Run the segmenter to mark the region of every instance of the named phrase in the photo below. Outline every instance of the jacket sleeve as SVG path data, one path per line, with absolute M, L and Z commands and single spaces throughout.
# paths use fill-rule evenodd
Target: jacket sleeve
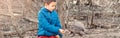
M 55 11 L 57 18 L 57 20 L 55 26 L 58 26 L 56 27 L 62 28 L 59 17 L 56 11 Z
M 44 17 L 42 13 L 38 13 L 38 17 L 39 25 L 40 26 L 46 30 L 47 31 L 52 32 L 58 34 L 59 33 L 59 29 L 61 28 L 56 27 L 53 25 L 49 24 L 49 23 L 45 17 Z
M 57 17 L 57 21 L 55 25 L 60 28 L 62 28 L 59 18 L 60 17 Z
M 56 11 L 54 12 L 56 12 L 57 20 L 56 25 L 55 23 L 56 27 L 59 27 L 61 29 L 62 28 L 59 17 Z M 63 35 L 61 33 L 57 34 L 61 37 L 59 38 L 62 38 Z

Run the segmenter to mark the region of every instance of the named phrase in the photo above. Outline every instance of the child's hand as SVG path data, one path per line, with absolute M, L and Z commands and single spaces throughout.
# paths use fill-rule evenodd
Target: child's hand
M 58 35 L 56 35 L 56 38 L 60 38 L 60 36 Z
M 66 32 L 62 29 L 59 29 L 59 32 L 63 34 Z

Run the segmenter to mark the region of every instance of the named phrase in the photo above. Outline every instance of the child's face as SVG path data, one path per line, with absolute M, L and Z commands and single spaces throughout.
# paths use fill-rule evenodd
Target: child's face
M 56 2 L 52 2 L 49 4 L 45 4 L 46 8 L 51 11 L 55 9 L 56 5 Z

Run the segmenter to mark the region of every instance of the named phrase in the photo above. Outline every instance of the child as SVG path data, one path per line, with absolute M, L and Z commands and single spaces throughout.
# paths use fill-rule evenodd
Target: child
M 38 27 L 38 38 L 60 38 L 58 37 L 62 38 L 62 33 L 63 35 L 64 31 L 65 30 L 61 29 L 61 26 L 59 18 L 57 13 L 55 9 L 56 5 L 56 0 L 43 0 L 44 4 L 44 8 L 43 6 L 38 13 L 38 22 L 39 20 Z

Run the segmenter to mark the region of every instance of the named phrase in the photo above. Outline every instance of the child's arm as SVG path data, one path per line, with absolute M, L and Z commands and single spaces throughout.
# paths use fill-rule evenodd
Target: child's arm
M 57 18 L 56 22 L 57 21 L 55 25 L 56 26 L 60 28 L 62 28 L 59 17 L 56 11 L 54 11 L 56 14 Z
M 55 26 L 60 28 L 59 30 L 59 32 L 61 28 L 62 29 L 62 28 L 59 17 L 56 11 L 53 12 L 55 12 L 57 17 L 57 21 L 55 25 Z M 59 38 L 62 38 L 62 34 L 61 33 L 57 34 L 61 37 Z
M 57 19 L 57 23 L 55 25 L 60 28 L 62 28 L 59 18 L 58 16 Z
M 39 25 L 46 30 L 50 32 L 52 32 L 58 34 L 59 33 L 59 29 L 61 28 L 56 27 L 53 25 L 49 24 L 45 17 L 44 17 L 42 13 L 39 13 L 38 16 Z

